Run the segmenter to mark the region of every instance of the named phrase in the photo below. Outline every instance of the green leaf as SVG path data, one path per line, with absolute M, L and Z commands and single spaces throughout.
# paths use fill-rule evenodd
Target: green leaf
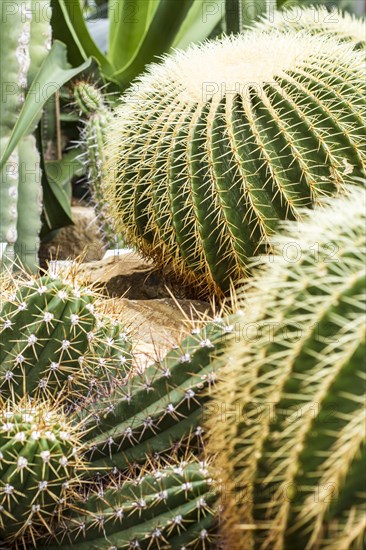
M 153 61 L 154 57 L 162 54 L 170 49 L 178 32 L 195 0 L 160 0 L 145 36 L 138 50 L 128 66 L 114 73 L 113 78 L 119 82 L 122 87 L 126 87 L 139 73 L 143 71 L 147 63 Z
M 4 151 L 0 161 L 0 169 L 3 167 L 16 147 L 22 137 L 27 134 L 28 130 L 37 119 L 45 104 L 54 93 L 64 84 L 69 80 L 90 66 L 91 58 L 76 68 L 69 68 L 66 58 L 66 48 L 64 44 L 56 41 L 53 45 L 51 50 L 41 66 L 27 94 L 18 119 L 14 127 L 7 146 Z
M 90 57 L 94 57 L 98 62 L 103 73 L 107 75 L 113 72 L 111 64 L 95 43 L 90 34 L 86 24 L 79 0 L 55 0 L 52 5 L 55 11 L 52 20 L 53 31 L 54 37 L 61 40 L 67 44 L 70 62 L 75 66 L 80 63 L 81 58 L 84 61 Z
M 224 17 L 223 4 L 219 2 L 201 2 L 201 0 L 196 0 L 194 4 L 191 8 L 178 33 L 176 36 L 172 46 L 175 48 L 185 49 L 191 44 L 201 42 L 209 36 L 223 18 Z
M 131 0 L 111 0 L 109 3 L 109 19 L 110 23 L 109 44 L 109 50 L 108 54 L 111 61 L 118 71 L 128 65 L 138 49 L 143 39 L 152 15 L 152 6 L 157 7 L 159 0 L 136 0 L 132 3 Z
M 252 26 L 254 22 L 258 20 L 260 16 L 270 12 L 271 8 L 273 8 L 273 4 L 272 0 L 257 0 L 254 2 L 251 0 L 242 0 L 242 22 L 243 28 Z
M 71 198 L 71 182 L 74 177 L 83 175 L 85 172 L 85 167 L 80 158 L 82 151 L 78 147 L 65 154 L 60 161 L 45 161 L 42 153 L 41 157 L 42 179 L 44 205 L 43 206 L 43 219 L 44 223 L 41 235 L 42 238 L 51 231 L 73 224 L 71 208 L 70 202 Z
M 86 166 L 83 164 L 82 159 L 83 152 L 80 146 L 65 153 L 60 161 L 45 161 L 46 172 L 49 179 L 60 187 L 71 193 L 70 185 L 73 178 L 77 176 L 83 176 L 86 172 Z

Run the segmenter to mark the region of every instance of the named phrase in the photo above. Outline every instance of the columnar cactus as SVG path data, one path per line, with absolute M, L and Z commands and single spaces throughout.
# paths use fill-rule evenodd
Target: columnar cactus
M 176 550 L 183 548 L 205 549 L 212 538 L 210 532 L 215 522 L 212 508 L 216 499 L 216 488 L 210 476 L 210 470 L 207 464 L 192 461 L 179 463 L 174 466 L 167 466 L 142 473 L 138 477 L 126 479 L 122 476 L 106 487 L 101 483 L 91 490 L 83 503 L 78 503 L 78 509 L 65 516 L 58 529 L 54 538 L 49 541 L 47 548 L 68 550 L 74 548 L 85 550 L 106 548 L 119 550 L 134 548 L 170 548 Z
M 366 166 L 365 140 L 366 88 L 364 73 L 364 52 L 353 51 L 353 43 L 342 43 L 331 37 L 311 36 L 308 32 L 248 33 L 211 42 L 172 54 L 160 65 L 151 65 L 149 70 L 124 97 L 122 105 L 118 107 L 108 140 L 105 190 L 117 231 L 121 232 L 146 255 L 172 267 L 178 276 L 204 291 L 227 292 L 232 279 L 235 283 L 248 273 L 249 257 L 270 248 L 270 239 L 280 219 L 297 218 L 301 208 L 319 203 L 325 196 L 339 193 L 354 176 L 361 175 Z
M 0 6 L 0 28 L 1 32 L 0 51 L 3 68 L 2 74 L 7 78 L 1 78 L 2 94 L 2 99 L 0 103 L 0 155 L 5 150 L 13 128 L 20 112 L 24 98 L 24 94 L 27 83 L 27 75 L 30 61 L 29 56 L 30 23 L 28 12 L 31 1 L 25 2 L 9 0 L 4 0 Z M 17 239 L 17 212 L 19 169 L 19 155 L 16 149 L 9 160 L 1 170 L 0 193 L 0 243 L 7 245 L 6 256 L 11 257 L 14 253 L 14 245 Z
M 27 542 L 35 544 L 39 534 L 45 531 L 55 515 L 62 512 L 72 487 L 78 483 L 77 472 L 82 466 L 82 452 L 77 430 L 54 403 L 41 402 L 36 404 L 25 399 L 15 403 L 10 401 L 1 403 L 0 452 L 0 535 L 3 541 L 9 543 L 22 541 L 27 549 Z
M 106 137 L 114 115 L 108 106 L 102 93 L 97 87 L 84 81 L 80 81 L 74 88 L 73 92 L 75 99 L 76 106 L 85 118 L 84 125 L 81 132 L 81 142 L 84 150 L 88 168 L 88 180 L 93 201 L 99 224 L 99 228 L 105 244 L 114 248 L 118 241 L 118 237 L 113 230 L 108 219 L 109 217 L 108 208 L 102 188 L 102 182 L 105 177 L 105 149 Z
M 3 292 L 0 314 L 0 388 L 2 396 L 51 395 L 61 391 L 67 398 L 70 393 L 73 400 L 79 395 L 87 395 L 104 385 L 109 388 L 112 380 L 124 378 L 131 367 L 130 342 L 126 331 L 122 325 L 100 314 L 101 306 L 97 295 L 87 286 L 69 276 L 54 278 L 46 276 L 42 278 L 29 278 L 12 284 L 7 292 Z
M 271 11 L 271 13 L 256 23 L 255 27 L 260 30 L 267 31 L 272 29 L 284 31 L 290 28 L 294 29 L 298 31 L 305 30 L 313 34 L 332 35 L 342 40 L 352 42 L 356 48 L 365 48 L 366 44 L 365 33 L 365 22 L 363 18 L 359 18 L 347 12 L 341 11 L 335 8 L 329 9 L 323 6 L 302 7 L 300 6 L 285 8 L 280 11 Z
M 364 371 L 363 360 L 366 351 L 365 332 L 366 199 L 364 190 L 353 190 L 348 199 L 330 201 L 326 209 L 307 213 L 304 223 L 284 225 L 284 236 L 276 238 L 275 253 L 262 274 L 254 278 L 248 286 L 244 305 L 247 315 L 229 349 L 230 362 L 222 370 L 211 412 L 211 448 L 217 455 L 217 464 L 223 476 L 225 521 L 223 531 L 229 548 L 288 550 L 364 548 L 365 530 L 365 474 L 364 465 L 366 444 Z
M 1 130 L 0 154 L 4 151 L 20 111 L 26 93 L 44 59 L 47 55 L 51 45 L 51 28 L 50 23 L 51 11 L 50 0 L 5 0 L 1 2 L 0 13 L 1 48 L 0 52 L 3 66 L 6 70 L 2 71 L 1 86 L 3 95 L 0 108 Z M 0 242 L 6 244 L 5 260 L 15 256 L 30 271 L 36 271 L 38 266 L 39 235 L 41 228 L 42 196 L 40 157 L 33 133 L 40 118 L 34 120 L 28 134 L 21 139 L 19 145 L 1 171 L 0 192 L 1 215 L 0 230 Z
M 87 472 L 97 471 L 104 472 L 127 468 L 129 464 L 135 462 L 140 463 L 146 461 L 146 456 L 169 451 L 172 447 L 188 437 L 190 446 L 199 445 L 203 437 L 203 406 L 216 379 L 216 372 L 220 364 L 220 356 L 228 335 L 234 330 L 229 319 L 218 318 L 200 329 L 193 329 L 193 334 L 185 338 L 177 348 L 170 351 L 160 363 L 153 364 L 142 373 L 138 372 L 128 380 L 125 385 L 116 389 L 113 395 L 99 400 L 83 410 L 81 418 L 86 417 L 84 442 L 86 449 L 85 458 L 89 465 Z

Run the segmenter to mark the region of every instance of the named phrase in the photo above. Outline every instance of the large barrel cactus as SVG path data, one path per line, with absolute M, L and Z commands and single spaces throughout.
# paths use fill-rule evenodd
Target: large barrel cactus
M 212 428 L 211 448 L 218 453 L 217 461 L 223 476 L 224 533 L 229 548 L 285 550 L 325 549 L 339 550 L 365 548 L 365 453 L 366 449 L 365 410 L 365 326 L 366 204 L 364 191 L 357 190 L 346 200 L 334 200 L 329 208 L 310 212 L 305 223 L 285 225 L 285 236 L 277 238 L 276 253 L 262 274 L 253 279 L 247 289 L 245 306 L 247 314 L 230 348 L 230 363 L 224 369 L 210 413 Z
M 303 32 L 249 33 L 191 47 L 187 52 L 176 52 L 160 65 L 152 65 L 125 96 L 111 128 L 107 150 L 108 174 L 105 186 L 116 228 L 145 254 L 173 268 L 178 277 L 204 291 L 227 292 L 231 280 L 236 282 L 248 273 L 248 258 L 269 248 L 269 239 L 280 219 L 297 218 L 302 207 L 317 204 L 325 196 L 340 193 L 351 179 L 365 171 L 366 153 L 362 145 L 365 138 L 366 86 L 364 75 L 364 54 L 353 50 L 353 44 Z

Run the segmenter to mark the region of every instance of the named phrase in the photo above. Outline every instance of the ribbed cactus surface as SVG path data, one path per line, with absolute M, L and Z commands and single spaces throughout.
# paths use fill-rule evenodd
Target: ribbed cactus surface
M 54 540 L 50 540 L 50 549 L 62 548 L 66 550 L 76 548 L 80 550 L 103 549 L 108 550 L 169 548 L 175 550 L 186 548 L 203 549 L 208 548 L 211 537 L 210 531 L 215 523 L 212 507 L 216 498 L 216 490 L 211 478 L 208 466 L 195 460 L 155 469 L 142 473 L 135 478 L 115 479 L 112 485 L 105 487 L 102 483 L 94 488 L 87 496 L 84 503 L 78 503 L 79 510 L 67 515 L 59 527 Z
M 251 549 L 292 550 L 365 548 L 365 442 L 365 376 L 363 359 L 366 351 L 365 328 L 366 203 L 364 190 L 352 190 L 351 197 L 329 201 L 328 208 L 307 214 L 304 223 L 284 225 L 284 236 L 276 238 L 275 253 L 262 274 L 254 278 L 247 289 L 244 305 L 246 316 L 228 352 L 230 360 L 222 372 L 222 380 L 217 386 L 216 399 L 212 406 L 211 448 L 216 452 L 224 487 L 224 535 L 230 548 Z
M 51 0 L 2 0 L 0 7 L 0 31 L 1 35 L 0 52 L 2 67 L 0 80 L 2 96 L 0 111 L 0 154 L 4 152 L 18 117 L 27 92 L 51 47 Z M 6 245 L 3 262 L 7 263 L 15 257 L 28 271 L 36 272 L 38 268 L 38 251 L 40 239 L 42 204 L 42 173 L 40 165 L 40 157 L 34 133 L 40 118 L 40 114 L 32 123 L 0 173 L 0 243 Z M 43 93 L 41 89 L 33 93 Z
M 35 404 L 25 399 L 15 403 L 1 403 L 0 454 L 0 537 L 8 543 L 23 541 L 26 549 L 37 541 L 37 533 L 46 531 L 55 514 L 61 512 L 69 491 L 77 483 L 76 470 L 81 467 L 81 446 L 75 431 L 60 410 L 52 403 L 46 402 Z
M 85 458 L 89 465 L 87 471 L 109 472 L 116 468 L 125 469 L 132 463 L 143 463 L 147 456 L 167 452 L 182 441 L 182 449 L 186 447 L 183 441 L 188 439 L 188 446 L 202 446 L 203 434 L 202 424 L 204 412 L 203 407 L 215 382 L 224 345 L 233 328 L 228 319 L 218 318 L 200 329 L 193 329 L 193 334 L 188 336 L 160 362 L 155 363 L 142 372 L 137 372 L 111 395 L 94 403 L 82 411 L 80 419 L 86 418 L 84 443 L 86 449 Z
M 352 42 L 356 48 L 365 48 L 366 44 L 365 29 L 365 22 L 364 18 L 359 18 L 345 11 L 341 11 L 334 7 L 330 9 L 324 6 L 312 6 L 308 7 L 294 6 L 290 4 L 290 7 L 273 11 L 255 25 L 256 29 L 267 31 L 272 29 L 285 31 L 290 28 L 300 31 L 305 30 L 313 34 L 332 35 L 342 40 Z
M 74 401 L 80 395 L 86 396 L 105 384 L 109 387 L 111 380 L 124 378 L 131 365 L 130 342 L 123 325 L 101 314 L 100 298 L 88 287 L 75 278 L 45 276 L 41 278 L 30 278 L 12 283 L 7 291 L 2 291 L 2 302 L 0 306 L 0 387 L 2 396 L 51 395 L 61 391 L 66 397 L 69 393 Z
M 270 237 L 281 219 L 297 218 L 301 207 L 317 204 L 327 195 L 338 194 L 352 177 L 362 174 L 366 164 L 365 147 L 366 84 L 364 77 L 364 54 L 353 50 L 353 44 L 307 33 L 290 31 L 285 33 L 252 33 L 205 43 L 167 57 L 161 65 L 152 65 L 149 70 L 124 97 L 109 134 L 107 147 L 108 171 L 105 188 L 116 229 L 145 254 L 173 268 L 179 277 L 203 291 L 227 292 L 231 278 L 235 283 L 247 274 L 249 257 L 268 249 Z

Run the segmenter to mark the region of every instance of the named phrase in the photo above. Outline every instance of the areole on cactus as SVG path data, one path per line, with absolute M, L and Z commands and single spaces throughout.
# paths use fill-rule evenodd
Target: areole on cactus
M 239 544 L 241 549 L 294 550 L 364 548 L 365 528 L 365 472 L 364 467 L 366 443 L 365 378 L 363 360 L 366 350 L 365 331 L 366 191 L 353 188 L 348 199 L 330 199 L 326 208 L 307 212 L 303 223 L 286 222 L 282 235 L 275 236 L 275 254 L 267 263 L 263 272 L 250 281 L 242 297 L 245 316 L 227 352 L 230 359 L 222 370 L 209 417 L 211 427 L 210 444 L 225 487 L 223 534 L 228 545 Z
M 121 231 L 128 240 L 146 255 L 172 267 L 178 276 L 203 291 L 227 292 L 231 280 L 236 282 L 248 274 L 248 263 L 252 256 L 270 248 L 270 238 L 281 219 L 297 218 L 302 207 L 318 204 L 326 196 L 341 193 L 350 180 L 365 171 L 366 157 L 362 142 L 365 138 L 365 101 L 364 54 L 353 50 L 353 44 L 340 42 L 333 38 L 290 31 L 265 33 L 254 32 L 206 43 L 166 57 L 162 65 L 151 65 L 149 71 L 139 79 L 125 96 L 112 125 L 106 152 L 108 173 L 104 187 L 117 231 Z

